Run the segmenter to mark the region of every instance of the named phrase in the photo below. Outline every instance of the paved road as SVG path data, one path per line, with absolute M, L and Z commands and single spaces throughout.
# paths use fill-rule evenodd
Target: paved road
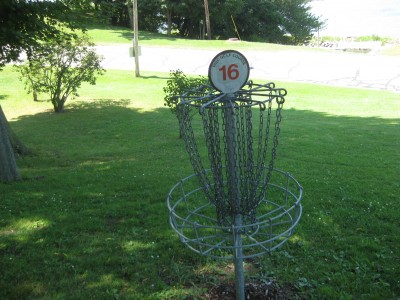
M 288 50 L 275 52 L 243 50 L 242 52 L 247 58 L 251 66 L 250 79 L 263 79 L 267 81 L 277 80 L 316 83 L 320 84 L 388 90 L 400 92 L 400 57 L 369 54 L 355 54 L 339 52 L 295 51 Z M 197 74 L 207 76 L 209 63 L 220 50 L 202 50 L 160 47 L 142 47 L 142 53 L 139 64 L 141 71 L 154 71 L 167 72 L 178 69 L 188 74 Z M 104 68 L 113 69 L 134 70 L 134 58 L 129 57 L 129 45 L 119 45 L 117 46 L 97 46 L 97 51 L 105 57 L 103 64 Z

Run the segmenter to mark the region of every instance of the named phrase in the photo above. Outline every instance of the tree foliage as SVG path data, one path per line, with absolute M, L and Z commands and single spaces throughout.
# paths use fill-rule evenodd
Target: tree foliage
M 171 112 L 176 115 L 177 113 L 177 105 L 179 104 L 180 98 L 179 96 L 192 89 L 197 88 L 202 85 L 209 85 L 210 83 L 208 78 L 203 76 L 191 77 L 186 76 L 182 71 L 178 69 L 179 70 L 174 70 L 170 72 L 170 78 L 167 82 L 167 86 L 163 88 L 165 94 L 164 101 L 164 106 L 169 107 Z M 182 132 L 180 131 L 178 136 L 182 137 Z M 211 91 L 211 85 L 210 88 Z
M 223 39 L 236 36 L 235 29 L 232 20 L 233 18 L 241 38 L 250 41 L 265 41 L 269 42 L 298 44 L 309 40 L 313 32 L 324 24 L 318 17 L 311 14 L 309 4 L 312 0 L 208 0 L 208 4 L 211 22 L 211 30 L 213 37 Z M 147 0 L 138 2 L 139 16 L 139 25 L 141 30 L 156 32 L 161 29 L 166 30 L 168 34 L 176 31 L 180 36 L 192 38 L 201 38 L 204 31 L 205 21 L 204 0 Z M 95 15 L 107 20 L 113 25 L 132 26 L 132 0 L 83 0 L 77 1 L 65 0 L 63 1 L 76 10 L 89 9 L 95 10 Z
M 39 51 L 33 52 L 30 58 L 23 64 L 18 67 L 28 92 L 47 93 L 50 97 L 55 112 L 62 112 L 67 98 L 71 95 L 78 95 L 77 91 L 82 82 L 96 83 L 96 74 L 101 75 L 104 71 L 100 64 L 102 59 L 96 52 L 91 43 L 86 36 L 81 36 L 63 42 L 52 40 L 42 44 Z
M 311 14 L 309 6 L 307 4 L 311 1 L 299 0 L 281 0 L 277 3 L 279 3 L 280 11 L 282 18 L 282 23 L 286 34 L 290 34 L 292 38 L 292 42 L 296 44 L 302 43 L 309 40 L 312 36 L 311 37 L 312 32 L 316 30 L 324 24 L 316 17 Z
M 310 0 L 208 0 L 210 14 L 212 37 L 223 39 L 236 36 L 233 19 L 241 38 L 250 41 L 263 41 L 281 43 L 290 43 L 294 44 L 306 42 L 323 23 L 319 18 L 311 14 L 309 4 Z M 195 38 L 201 37 L 202 28 L 205 24 L 204 1 L 198 0 L 148 0 L 139 2 L 139 25 L 141 30 L 154 31 L 164 29 L 169 33 L 173 31 L 184 37 Z M 128 11 L 132 1 L 127 1 Z
M 73 11 L 61 1 L 41 1 L 19 0 L 0 0 L 0 68 L 7 63 L 17 60 L 21 53 L 25 52 L 28 58 L 33 50 L 40 45 L 41 41 L 53 39 L 65 40 L 74 35 L 77 27 L 73 19 Z M 70 28 L 69 32 L 61 29 L 64 27 Z
M 296 44 L 305 42 L 311 37 L 313 32 L 323 25 L 320 19 L 311 14 L 309 4 L 310 0 L 208 0 L 211 23 L 211 30 L 213 37 L 223 39 L 236 36 L 235 28 L 231 19 L 234 19 L 240 37 L 245 40 Z M 167 33 L 176 32 L 181 36 L 192 38 L 201 38 L 205 23 L 204 1 L 200 0 L 147 0 L 138 2 L 140 30 L 145 30 L 155 32 L 163 28 Z M 96 0 L 96 15 L 110 15 L 110 22 L 114 25 L 131 24 L 132 19 L 131 14 L 132 0 L 125 1 L 121 0 Z
M 181 70 L 174 70 L 170 72 L 170 79 L 167 80 L 167 86 L 163 88 L 165 94 L 164 101 L 164 106 L 169 107 L 172 113 L 176 114 L 176 108 L 179 101 L 179 96 L 185 92 L 191 89 L 197 88 L 201 85 L 209 85 L 209 79 L 203 76 L 191 77 L 186 76 Z

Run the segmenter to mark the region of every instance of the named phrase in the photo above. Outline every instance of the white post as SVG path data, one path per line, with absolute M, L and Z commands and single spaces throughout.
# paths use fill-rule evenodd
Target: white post
M 136 77 L 140 77 L 139 66 L 139 55 L 138 36 L 138 15 L 137 0 L 134 0 L 133 3 L 133 23 L 134 39 L 133 46 L 134 50 L 135 66 L 135 75 Z

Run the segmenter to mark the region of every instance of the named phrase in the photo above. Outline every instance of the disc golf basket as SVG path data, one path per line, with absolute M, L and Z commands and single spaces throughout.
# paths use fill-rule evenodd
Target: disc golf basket
M 276 88 L 274 83 L 256 84 L 249 81 L 239 90 L 233 93 L 221 93 L 210 86 L 200 86 L 181 95 L 177 107 L 177 112 L 182 136 L 195 174 L 181 180 L 172 188 L 167 197 L 170 223 L 182 242 L 193 251 L 209 257 L 233 260 L 235 268 L 236 299 L 244 299 L 244 282 L 243 259 L 257 257 L 275 250 L 287 241 L 291 235 L 301 216 L 302 187 L 294 177 L 286 172 L 274 168 L 280 130 L 282 107 L 287 93 L 285 89 Z

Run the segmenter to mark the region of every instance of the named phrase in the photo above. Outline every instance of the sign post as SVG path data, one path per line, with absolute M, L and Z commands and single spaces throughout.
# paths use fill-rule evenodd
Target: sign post
M 247 83 L 249 76 L 249 64 L 246 58 L 239 52 L 232 50 L 227 50 L 218 54 L 211 62 L 209 68 L 209 78 L 213 87 L 221 92 L 227 94 L 223 97 L 226 101 L 224 104 L 223 114 L 226 121 L 225 131 L 227 151 L 228 190 L 230 190 L 231 203 L 236 207 L 240 207 L 241 203 L 240 194 L 238 185 L 239 181 L 238 167 L 239 163 L 237 160 L 235 146 L 237 142 L 236 123 L 236 117 L 232 100 L 234 98 L 233 94 L 241 89 Z M 235 247 L 234 252 L 235 279 L 236 293 L 236 299 L 240 300 L 244 300 L 244 278 L 243 263 L 242 240 L 240 229 L 243 225 L 241 213 L 237 213 L 234 218 L 233 230 Z
M 140 77 L 139 66 L 139 57 L 138 34 L 138 13 L 137 0 L 134 0 L 133 3 L 133 19 L 134 41 L 133 45 L 135 56 L 135 75 L 136 77 Z
M 250 68 L 247 60 L 239 51 L 227 50 L 216 55 L 209 67 L 209 78 L 212 85 L 218 92 L 206 85 L 201 85 L 180 95 L 177 112 L 183 140 L 195 173 L 176 184 L 168 195 L 167 201 L 170 212 L 170 223 L 182 241 L 192 250 L 200 254 L 214 258 L 233 259 L 235 272 L 236 300 L 246 300 L 243 259 L 256 257 L 273 251 L 285 243 L 293 233 L 294 227 L 298 224 L 302 211 L 301 201 L 303 188 L 289 173 L 274 169 L 280 129 L 281 113 L 287 90 L 280 88 L 276 88 L 273 82 L 261 85 L 248 81 Z M 204 135 L 198 135 L 193 124 L 204 124 Z M 192 113 L 198 108 L 199 114 Z M 196 142 L 200 136 L 200 143 Z

